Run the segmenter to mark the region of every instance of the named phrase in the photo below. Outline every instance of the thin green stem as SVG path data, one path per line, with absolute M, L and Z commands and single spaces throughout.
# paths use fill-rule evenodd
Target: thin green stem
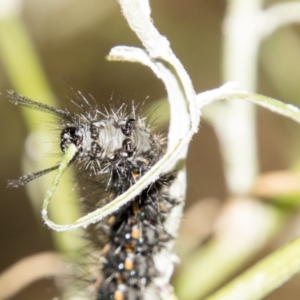
M 280 249 L 263 260 L 230 283 L 213 295 L 205 300 L 256 300 L 261 299 L 280 286 L 300 271 L 300 237 L 286 246 Z

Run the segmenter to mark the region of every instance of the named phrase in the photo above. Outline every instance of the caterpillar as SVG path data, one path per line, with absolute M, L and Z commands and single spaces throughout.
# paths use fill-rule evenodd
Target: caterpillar
M 100 111 L 97 105 L 93 105 L 79 92 L 77 97 L 82 103 L 71 100 L 74 112 L 70 109 L 58 109 L 29 99 L 10 90 L 8 94 L 10 101 L 14 104 L 48 113 L 58 118 L 62 127 L 59 137 L 60 149 L 64 153 L 70 144 L 74 144 L 78 150 L 76 155 L 71 162 L 84 180 L 85 188 L 88 192 L 83 202 L 85 211 L 91 211 L 106 204 L 126 191 L 156 163 L 163 155 L 165 150 L 164 139 L 161 135 L 153 133 L 145 118 L 138 115 L 136 106 L 132 105 L 130 109 L 124 104 L 117 109 L 113 107 Z M 162 175 L 148 187 L 103 222 L 90 225 L 87 234 L 95 249 L 101 248 L 93 281 L 93 300 L 128 300 L 159 299 L 159 278 L 164 268 L 155 260 L 155 256 L 165 249 L 168 242 L 172 241 L 173 237 L 167 232 L 164 225 L 168 216 L 176 203 L 176 199 L 172 199 L 169 194 L 169 189 L 176 175 L 173 171 Z M 45 170 L 23 176 L 16 180 L 9 181 L 8 186 L 16 188 L 25 184 L 34 179 L 58 168 L 58 165 Z M 147 288 L 153 289 L 152 296 L 147 296 Z

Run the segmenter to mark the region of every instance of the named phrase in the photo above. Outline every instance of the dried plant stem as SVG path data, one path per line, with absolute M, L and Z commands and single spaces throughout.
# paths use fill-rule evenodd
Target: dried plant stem
M 295 1 L 290 1 L 288 2 L 280 3 L 273 5 L 262 12 L 259 23 L 259 34 L 261 40 L 267 37 L 277 30 L 278 28 L 295 23 L 300 23 L 300 3 Z
M 217 133 L 224 162 L 224 170 L 228 188 L 230 193 L 243 195 L 248 192 L 253 182 L 258 170 L 258 166 L 255 129 L 256 128 L 254 107 L 249 103 L 236 102 L 234 103 L 227 103 L 222 110 L 221 118 L 215 118 L 211 119 L 213 125 Z M 253 91 L 255 90 L 256 82 L 256 72 L 258 43 L 256 34 L 255 19 L 260 11 L 262 0 L 256 0 L 252 1 L 246 0 L 227 0 L 227 11 L 224 22 L 223 71 L 223 77 L 224 81 L 233 80 L 240 82 L 242 88 Z
M 18 292 L 25 287 L 38 280 L 48 277 L 63 276 L 67 276 L 67 268 L 66 264 L 61 256 L 55 253 L 51 252 L 46 252 L 44 253 L 36 254 L 25 258 L 19 261 L 6 270 L 0 274 L 0 299 L 9 299 Z
M 36 53 L 27 31 L 19 15 L 21 1 L 17 0 L 0 0 L 0 47 L 3 64 L 14 88 L 18 92 L 34 99 L 38 99 L 43 102 L 49 105 L 55 106 L 55 98 L 49 86 L 38 57 Z M 45 149 L 39 152 L 39 148 L 46 147 L 45 143 L 40 143 L 40 137 L 42 136 L 44 141 L 51 140 L 52 138 L 47 131 L 38 130 L 36 125 L 40 123 L 41 118 L 39 113 L 33 110 L 22 109 L 21 112 L 29 131 L 31 131 L 30 140 L 34 140 L 35 146 L 33 150 L 29 145 L 33 143 L 27 143 L 27 154 L 23 158 L 24 173 L 31 173 L 33 169 L 37 170 L 46 168 L 53 164 L 53 159 L 47 159 L 39 153 L 45 153 Z M 69 200 L 64 202 L 58 200 L 54 211 L 51 208 L 51 215 L 57 222 L 66 223 L 70 222 L 80 216 L 80 211 L 78 206 L 76 206 L 76 193 L 69 193 L 72 187 L 70 182 L 65 182 L 62 186 L 61 193 L 61 197 Z M 42 176 L 37 183 L 34 182 L 26 187 L 34 210 L 38 213 L 40 209 L 41 199 L 44 192 L 49 185 L 48 178 Z M 81 240 L 69 234 L 59 234 L 53 233 L 54 242 L 60 251 L 67 253 L 75 253 L 83 244 Z M 45 115 L 44 121 L 54 121 Z M 36 141 L 37 135 L 39 140 Z

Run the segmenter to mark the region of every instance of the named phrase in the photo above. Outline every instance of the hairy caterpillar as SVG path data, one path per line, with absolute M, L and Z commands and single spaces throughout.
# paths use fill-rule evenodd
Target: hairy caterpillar
M 60 135 L 60 151 L 65 152 L 70 144 L 74 144 L 78 151 L 71 163 L 75 165 L 78 171 L 84 179 L 88 192 L 84 202 L 85 210 L 91 211 L 106 204 L 124 192 L 149 170 L 164 155 L 164 147 L 163 138 L 159 135 L 152 133 L 144 118 L 137 115 L 136 109 L 133 105 L 130 111 L 124 104 L 118 109 L 111 108 L 102 112 L 95 105 L 94 107 L 79 93 L 82 103 L 70 101 L 77 112 L 66 109 L 58 109 L 29 99 L 10 90 L 9 97 L 11 102 L 15 104 L 49 113 L 59 118 L 62 128 Z M 155 255 L 163 250 L 172 237 L 165 229 L 164 224 L 168 215 L 176 203 L 175 199 L 171 199 L 169 195 L 169 188 L 175 177 L 175 173 L 169 173 L 161 176 L 140 194 L 111 216 L 104 222 L 91 225 L 88 229 L 88 235 L 96 249 L 101 248 L 94 284 L 93 299 L 102 300 L 126 300 L 159 299 L 159 284 L 156 284 L 163 269 L 154 259 Z M 16 188 L 34 179 L 58 168 L 58 165 L 45 170 L 24 176 L 7 184 L 11 187 Z M 155 292 L 152 296 L 147 296 L 146 289 L 151 286 Z

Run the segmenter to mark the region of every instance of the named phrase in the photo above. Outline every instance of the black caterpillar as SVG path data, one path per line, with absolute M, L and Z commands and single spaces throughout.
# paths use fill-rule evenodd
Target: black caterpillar
M 67 109 L 58 109 L 33 101 L 10 90 L 9 97 L 12 103 L 49 113 L 59 118 L 63 128 L 60 135 L 60 147 L 63 153 L 72 142 L 77 147 L 78 151 L 72 162 L 77 165 L 79 171 L 89 183 L 89 193 L 92 197 L 86 197 L 85 202 L 86 211 L 94 210 L 120 195 L 130 187 L 152 167 L 164 155 L 164 145 L 162 137 L 151 132 L 144 119 L 136 115 L 136 108 L 132 107 L 130 112 L 124 104 L 117 110 L 111 108 L 103 113 L 98 110 L 97 106 L 92 107 L 85 98 L 79 93 L 80 97 L 85 105 L 71 101 L 78 112 L 74 113 Z M 155 280 L 160 274 L 153 257 L 163 249 L 172 238 L 165 229 L 164 224 L 168 215 L 176 203 L 175 199 L 170 199 L 169 188 L 175 177 L 174 172 L 163 175 L 140 194 L 129 202 L 117 212 L 108 218 L 106 222 L 90 225 L 88 234 L 96 249 L 100 244 L 102 248 L 98 273 L 94 279 L 95 290 L 93 299 L 102 300 L 142 300 L 147 287 L 153 285 Z M 9 186 L 17 187 L 26 183 L 33 179 L 58 168 L 55 166 L 44 171 L 24 176 L 18 180 L 9 182 Z M 106 194 L 105 198 L 97 196 L 99 190 L 104 190 Z

